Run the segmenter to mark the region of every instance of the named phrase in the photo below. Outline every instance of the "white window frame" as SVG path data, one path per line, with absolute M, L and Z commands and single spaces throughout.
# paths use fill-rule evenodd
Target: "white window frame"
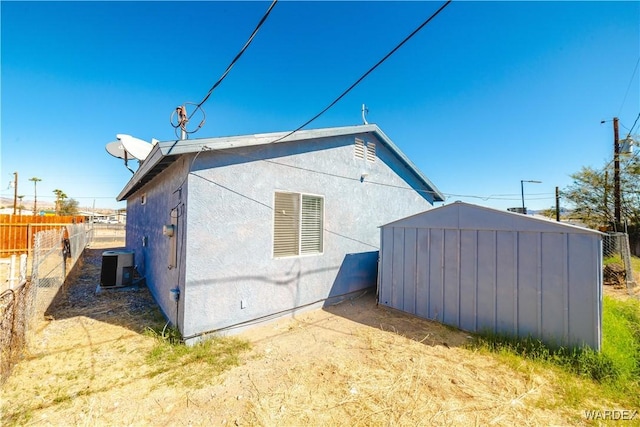
M 324 215 L 324 196 L 313 194 L 277 190 L 274 192 L 273 207 L 273 226 L 272 233 L 273 237 L 272 252 L 273 258 L 285 258 L 309 256 L 322 255 L 324 252 L 324 224 L 325 220 Z M 281 248 L 277 250 L 276 246 L 277 234 L 276 226 L 287 227 L 286 223 L 276 223 L 279 206 L 276 205 L 276 199 L 278 194 L 293 196 L 295 198 L 293 207 L 295 216 L 292 220 L 296 227 L 292 232 L 290 238 L 295 240 L 295 242 L 289 241 L 289 247 L 295 248 L 289 251 Z M 309 200 L 314 200 L 320 203 L 319 224 L 311 222 L 305 221 L 303 215 L 303 204 L 305 197 Z M 318 233 L 315 237 L 317 240 L 318 249 L 314 250 L 305 249 L 303 245 L 305 226 L 315 227 Z M 281 242 L 286 246 L 286 242 Z

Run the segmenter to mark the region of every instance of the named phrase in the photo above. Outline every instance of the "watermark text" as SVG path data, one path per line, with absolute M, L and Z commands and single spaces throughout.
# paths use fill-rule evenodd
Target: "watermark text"
M 584 415 L 587 420 L 615 420 L 630 421 L 635 419 L 638 415 L 638 410 L 585 410 Z

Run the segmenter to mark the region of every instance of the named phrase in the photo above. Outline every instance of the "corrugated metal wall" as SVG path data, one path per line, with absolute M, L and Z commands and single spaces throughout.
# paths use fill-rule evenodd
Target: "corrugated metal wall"
M 588 345 L 596 349 L 600 349 L 601 333 L 601 240 L 597 234 L 561 232 L 435 228 L 395 225 L 383 226 L 381 233 L 381 255 L 379 285 L 379 302 L 384 305 L 473 332 L 490 331 L 523 337 L 530 335 L 554 344 L 571 345 Z

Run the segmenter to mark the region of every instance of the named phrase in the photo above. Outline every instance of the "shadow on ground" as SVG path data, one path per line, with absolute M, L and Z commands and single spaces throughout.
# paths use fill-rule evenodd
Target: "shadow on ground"
M 82 316 L 94 320 L 124 327 L 138 333 L 148 328 L 158 329 L 163 327 L 166 321 L 148 289 L 144 284 L 140 286 L 96 291 L 99 286 L 103 252 L 122 248 L 100 248 L 98 249 L 87 249 L 45 313 L 45 318 L 49 320 L 59 320 Z M 322 311 L 364 325 L 399 335 L 429 345 L 457 346 L 467 344 L 469 334 L 443 325 L 439 323 L 419 318 L 390 308 L 376 305 L 375 287 L 331 305 L 325 306 Z
M 102 262 L 102 252 L 109 250 L 116 250 L 122 248 L 101 248 L 97 249 L 86 249 L 74 268 L 46 311 L 45 320 L 57 320 L 81 316 L 127 328 L 136 332 L 142 332 L 146 327 L 159 328 L 164 324 L 165 320 L 147 287 L 143 284 L 139 286 L 113 289 L 106 289 L 96 292 L 100 283 L 100 278 Z
M 323 310 L 333 315 L 345 318 L 351 321 L 385 331 L 394 333 L 427 345 L 442 345 L 448 347 L 460 346 L 468 343 L 470 334 L 452 327 L 446 326 L 440 323 L 417 317 L 391 308 L 378 305 L 376 301 L 375 287 L 338 303 L 324 307 Z

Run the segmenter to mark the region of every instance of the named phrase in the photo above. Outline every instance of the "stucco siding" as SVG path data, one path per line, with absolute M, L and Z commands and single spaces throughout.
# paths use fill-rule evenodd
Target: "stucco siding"
M 179 313 L 180 318 L 176 319 L 176 304 L 171 298 L 170 290 L 179 286 L 183 294 L 183 279 L 178 274 L 184 275 L 184 271 L 171 264 L 170 255 L 174 239 L 183 240 L 186 230 L 185 212 L 183 205 L 187 198 L 186 177 L 187 166 L 185 161 L 178 161 L 169 167 L 152 182 L 142 188 L 127 199 L 127 212 L 126 247 L 134 252 L 138 271 L 145 277 L 147 285 L 166 317 L 176 324 L 181 325 L 184 312 L 181 299 Z M 163 226 L 173 223 L 177 225 L 174 237 L 163 236 Z M 176 255 L 184 259 L 184 254 L 178 251 Z M 145 199 L 144 205 L 142 201 L 143 195 Z M 176 265 L 180 262 L 178 258 Z
M 432 194 L 418 194 L 402 177 L 417 185 L 406 168 L 372 135 L 360 135 L 366 140 L 376 143 L 376 162 L 354 158 L 354 135 L 342 137 L 229 150 L 202 152 L 195 161 L 189 176 L 188 233 L 185 251 L 186 257 L 184 337 L 194 337 L 201 333 L 231 327 L 313 304 L 321 304 L 328 296 L 338 296 L 376 285 L 379 225 L 431 208 Z M 324 197 L 324 254 L 280 258 L 273 258 L 273 205 L 275 191 L 303 193 Z

